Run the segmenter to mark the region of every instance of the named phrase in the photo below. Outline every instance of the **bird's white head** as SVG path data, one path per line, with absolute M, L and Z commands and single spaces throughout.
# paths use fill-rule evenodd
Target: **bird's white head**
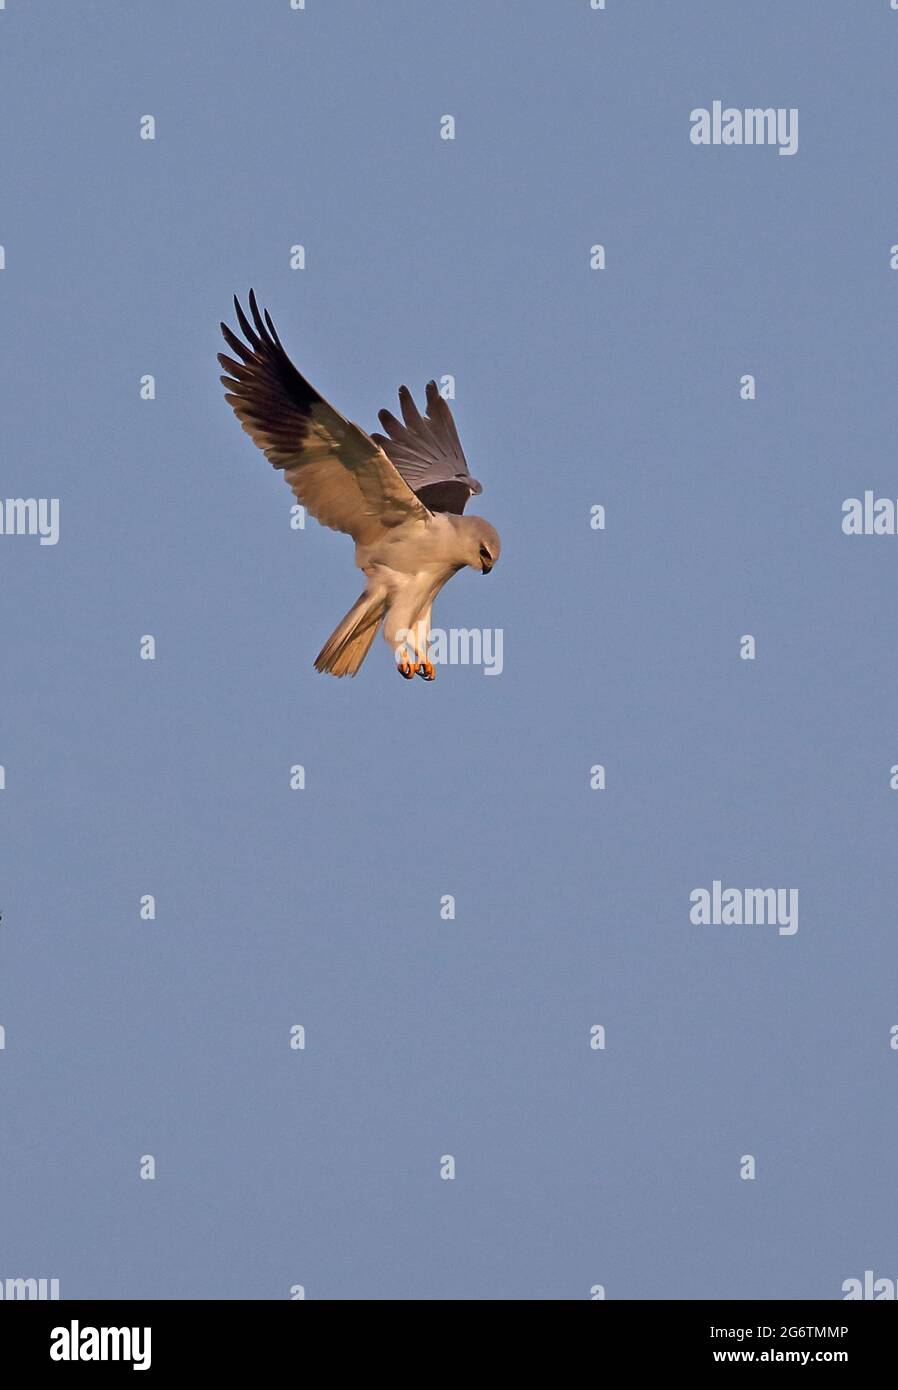
M 499 535 L 493 526 L 481 517 L 471 516 L 462 518 L 466 540 L 467 560 L 468 565 L 484 574 L 488 574 L 499 557 L 501 546 Z

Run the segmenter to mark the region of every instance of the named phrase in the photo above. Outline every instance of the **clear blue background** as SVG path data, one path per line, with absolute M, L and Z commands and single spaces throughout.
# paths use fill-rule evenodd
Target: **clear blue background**
M 897 21 L 886 0 L 611 1 L 603 14 L 581 0 L 312 1 L 299 13 L 282 0 L 58 4 L 9 0 L 0 17 L 2 495 L 61 498 L 60 544 L 1 537 L 0 910 L 0 1277 L 59 1277 L 63 1297 L 287 1298 L 299 1282 L 309 1298 L 582 1299 L 600 1282 L 610 1297 L 839 1298 L 846 1277 L 897 1274 L 896 1216 L 896 814 L 888 768 L 898 760 L 894 597 L 898 539 L 843 537 L 841 502 L 868 489 L 898 498 L 895 444 Z M 298 364 L 343 411 L 370 428 L 399 385 L 453 373 L 459 430 L 505 552 L 489 581 L 463 572 L 437 600 L 436 625 L 504 629 L 504 674 L 447 667 L 433 686 L 400 681 L 380 640 L 355 682 L 317 676 L 313 656 L 360 589 L 349 540 L 319 528 L 289 529 L 290 492 L 232 419 L 217 381 L 218 322 L 252 283 Z M 713 102 L 799 107 L 799 153 L 690 145 L 689 111 Z M 799 889 L 799 930 L 691 926 L 688 894 L 712 883 Z M 156 663 L 137 658 L 143 633 L 157 637 Z M 157 921 L 139 921 L 143 893 L 157 895 Z M 744 372 L 757 375 L 757 401 L 738 399 Z M 756 636 L 757 661 L 738 659 L 741 634 Z M 307 790 L 290 792 L 291 764 L 306 765 Z M 607 791 L 588 788 L 593 763 L 607 766 Z M 588 268 L 594 242 L 607 246 L 606 272 Z M 156 1182 L 138 1179 L 143 1153 L 156 1156 Z M 139 400 L 142 374 L 156 375 L 157 400 Z M 456 1181 L 439 1180 L 440 1155 L 455 1155 Z M 307 247 L 307 270 L 289 270 L 293 243 Z M 145 113 L 157 118 L 155 143 L 137 137 Z M 607 507 L 607 530 L 590 530 L 592 504 Z M 589 1049 L 592 1024 L 606 1026 L 606 1051 Z M 457 119 L 455 143 L 438 139 L 445 113 Z M 744 1153 L 758 1162 L 755 1182 L 738 1178 Z M 455 923 L 438 914 L 445 893 L 457 897 Z M 308 1032 L 304 1053 L 288 1046 L 294 1023 Z

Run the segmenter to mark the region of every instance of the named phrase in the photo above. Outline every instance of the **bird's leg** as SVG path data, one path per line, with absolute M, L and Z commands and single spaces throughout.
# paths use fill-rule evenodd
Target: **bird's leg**
M 418 672 L 419 666 L 418 661 L 412 661 L 408 645 L 404 642 L 397 650 L 397 669 L 400 675 L 407 679 L 412 679 L 414 675 Z
M 406 616 L 407 608 L 398 615 L 395 611 L 389 615 L 384 630 L 384 636 L 393 647 L 399 673 L 408 680 L 418 673 L 428 680 L 434 679 L 435 669 L 429 660 L 427 643 L 430 621 L 430 605 L 424 615 L 406 626 L 402 625 L 401 618 Z
M 431 610 L 429 606 L 427 611 L 419 620 L 415 628 L 415 640 L 416 652 L 419 658 L 418 673 L 424 680 L 431 681 L 435 679 L 436 672 L 435 667 L 429 658 L 428 639 L 430 630 Z

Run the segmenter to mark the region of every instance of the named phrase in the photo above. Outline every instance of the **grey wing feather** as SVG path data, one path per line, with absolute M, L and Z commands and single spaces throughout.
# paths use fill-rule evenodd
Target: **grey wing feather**
M 431 380 L 426 387 L 427 413 L 422 417 L 407 387 L 400 387 L 399 398 L 403 423 L 386 409 L 378 413 L 386 434 L 371 435 L 415 494 L 432 510 L 462 512 L 469 497 L 482 491 L 481 484 L 471 477 L 448 403 L 439 392 L 435 382 Z

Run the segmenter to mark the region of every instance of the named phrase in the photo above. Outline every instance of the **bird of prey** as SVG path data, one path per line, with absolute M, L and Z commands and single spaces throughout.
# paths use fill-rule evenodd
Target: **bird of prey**
M 321 649 L 315 669 L 338 676 L 356 675 L 382 622 L 402 677 L 435 679 L 428 646 L 433 599 L 449 579 L 465 566 L 488 575 L 500 553 L 497 531 L 483 518 L 463 515 L 466 502 L 483 489 L 470 475 L 448 404 L 432 380 L 426 387 L 426 414 L 422 416 L 405 386 L 399 392 L 403 423 L 385 409 L 378 414 L 386 434 L 368 433 L 342 416 L 303 377 L 287 356 L 267 311 L 262 319 L 253 290 L 248 294 L 252 324 L 235 296 L 236 317 L 245 342 L 222 322 L 222 335 L 238 360 L 219 353 L 225 396 L 243 427 L 275 467 L 282 470 L 298 501 L 325 526 L 349 534 L 356 543 L 356 563 L 366 576 L 366 588 Z

